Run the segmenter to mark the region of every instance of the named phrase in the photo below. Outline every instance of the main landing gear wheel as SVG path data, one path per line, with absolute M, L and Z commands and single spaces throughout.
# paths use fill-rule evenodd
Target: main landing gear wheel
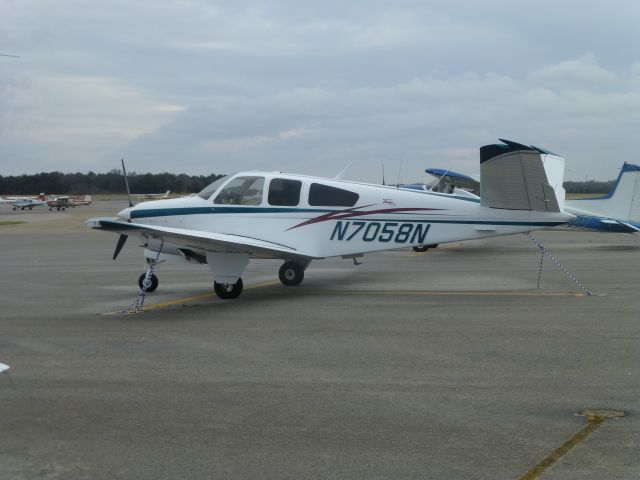
M 413 246 L 412 248 L 414 252 L 425 252 L 429 249 L 431 248 L 435 248 L 439 245 L 437 244 L 432 244 L 430 245 L 421 245 Z
M 223 283 L 219 283 L 214 281 L 214 290 L 217 295 L 222 299 L 234 299 L 238 297 L 241 293 L 243 289 L 243 283 L 240 277 L 236 283 L 237 284 Z
M 154 273 L 150 277 L 150 284 L 147 288 L 146 291 L 147 293 L 155 291 L 157 288 L 159 283 L 158 278 Z M 139 277 L 138 282 L 138 284 L 141 289 L 144 287 L 144 283 L 146 275 L 146 273 L 144 273 Z
M 304 277 L 304 268 L 297 262 L 290 261 L 284 263 L 279 270 L 279 278 L 282 283 L 287 286 L 297 286 L 303 281 Z

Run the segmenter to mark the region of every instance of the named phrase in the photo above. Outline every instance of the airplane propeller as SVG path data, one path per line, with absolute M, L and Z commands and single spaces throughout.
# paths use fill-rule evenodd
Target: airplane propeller
M 119 254 L 123 247 L 128 237 L 128 235 L 124 234 L 120 234 L 115 250 L 113 256 L 113 260 L 115 260 Z
M 128 235 L 124 234 L 120 234 L 113 256 L 113 260 L 115 260 L 119 254 L 123 247 L 126 242 Z M 129 202 L 129 207 L 133 207 L 133 203 L 131 197 L 126 170 L 124 162 L 124 159 L 121 159 L 122 167 L 123 174 Z M 129 222 L 131 220 L 126 220 Z

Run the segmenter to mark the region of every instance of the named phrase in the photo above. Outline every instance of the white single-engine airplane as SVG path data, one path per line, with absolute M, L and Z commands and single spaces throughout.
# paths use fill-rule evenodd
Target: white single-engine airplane
M 136 196 L 139 201 L 148 200 L 154 200 L 165 199 L 169 198 L 170 194 L 171 194 L 171 190 L 168 190 L 164 193 L 152 193 L 142 194 L 136 195 Z
M 13 210 L 32 210 L 33 207 L 46 205 L 46 201 L 31 197 L 8 197 L 6 198 L 0 198 L 0 203 L 10 204 L 13 206 Z
M 354 259 L 365 253 L 419 245 L 474 239 L 525 232 L 562 224 L 575 218 L 563 211 L 564 191 L 562 186 L 565 160 L 544 150 L 510 143 L 503 145 L 488 145 L 480 148 L 482 187 L 482 202 L 438 193 L 419 192 L 392 187 L 273 172 L 244 172 L 219 179 L 195 196 L 147 202 L 123 209 L 116 218 L 94 218 L 85 222 L 90 228 L 120 233 L 113 258 L 117 257 L 129 234 L 138 237 L 145 248 L 145 256 L 151 269 L 163 254 L 176 255 L 191 263 L 208 264 L 214 277 L 214 290 L 222 299 L 238 298 L 243 288 L 241 276 L 251 258 L 269 258 L 285 260 L 278 273 L 283 285 L 297 285 L 302 282 L 305 270 L 312 260 L 340 256 Z M 139 277 L 141 291 L 153 291 L 159 283 L 151 270 Z

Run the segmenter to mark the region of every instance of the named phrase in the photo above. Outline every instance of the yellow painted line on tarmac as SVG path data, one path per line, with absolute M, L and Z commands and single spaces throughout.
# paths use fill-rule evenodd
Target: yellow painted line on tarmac
M 587 418 L 587 425 L 569 439 L 522 476 L 517 480 L 536 480 L 549 468 L 600 427 L 606 420 L 625 416 L 624 412 L 612 410 L 584 410 L 578 414 Z
M 300 289 L 300 293 L 305 295 L 366 296 L 471 296 L 480 297 L 484 296 L 503 297 L 584 297 L 585 293 L 571 292 L 530 292 L 524 291 L 520 292 L 510 291 L 444 291 L 422 290 L 317 290 Z M 139 313 L 143 313 L 151 310 L 160 309 L 183 304 L 200 300 L 216 298 L 215 292 L 206 292 L 208 293 L 188 297 L 184 297 L 168 301 L 150 305 L 145 305 Z M 245 290 L 257 289 L 280 284 L 280 281 L 274 280 L 245 287 Z M 107 314 L 108 315 L 119 314 L 123 311 L 114 311 Z
M 177 299 L 150 305 L 145 305 L 140 312 L 134 313 L 128 313 L 129 315 L 143 313 L 152 310 L 164 308 L 195 301 L 213 298 L 217 298 L 217 295 L 213 292 L 209 292 L 207 293 L 188 297 L 184 297 Z M 270 281 L 244 287 L 244 290 L 250 290 L 280 284 L 280 281 Z M 121 314 L 124 311 L 121 310 L 108 313 L 107 315 Z
M 158 309 L 194 301 L 216 297 L 216 295 L 213 291 L 208 293 L 189 297 L 180 298 L 173 300 L 151 305 L 146 305 L 143 307 L 143 311 L 148 311 L 154 309 Z
M 318 290 L 316 291 L 305 291 L 306 294 L 333 295 L 360 295 L 367 296 L 376 295 L 393 296 L 397 295 L 414 296 L 512 296 L 517 297 L 521 296 L 540 297 L 584 297 L 585 293 L 569 292 L 539 292 L 487 291 L 420 291 L 394 290 L 388 290 L 384 291 L 376 290 L 357 290 L 327 291 Z
M 209 298 L 215 298 L 218 296 L 213 292 L 209 292 L 209 293 L 188 297 L 173 300 L 156 304 L 151 305 L 143 307 L 143 311 L 164 308 L 172 306 Z M 260 288 L 280 284 L 280 281 L 271 281 L 248 286 L 243 289 L 248 290 Z

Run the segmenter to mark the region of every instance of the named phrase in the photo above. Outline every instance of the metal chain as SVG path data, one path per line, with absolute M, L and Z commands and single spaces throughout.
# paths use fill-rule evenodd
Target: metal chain
M 147 289 L 152 285 L 152 278 L 159 262 L 158 262 L 164 242 L 162 240 L 160 248 L 157 253 L 156 258 L 151 263 L 145 275 L 140 292 L 137 297 L 131 305 L 121 312 L 121 314 L 126 315 L 136 314 L 142 312 Z
M 570 272 L 550 253 L 546 249 L 543 244 L 542 244 L 532 237 L 530 233 L 526 233 L 529 239 L 540 249 L 541 253 L 541 261 L 539 273 L 538 284 L 538 288 L 540 283 L 540 278 L 542 270 L 542 254 L 547 255 L 547 257 L 551 259 L 555 265 L 579 287 L 588 295 L 586 296 L 591 296 L 593 293 L 589 290 Z
M 544 257 L 544 253 L 542 249 L 540 249 L 540 261 L 538 274 L 537 283 L 537 287 L 535 288 L 539 289 L 540 287 L 542 277 L 543 267 Z

